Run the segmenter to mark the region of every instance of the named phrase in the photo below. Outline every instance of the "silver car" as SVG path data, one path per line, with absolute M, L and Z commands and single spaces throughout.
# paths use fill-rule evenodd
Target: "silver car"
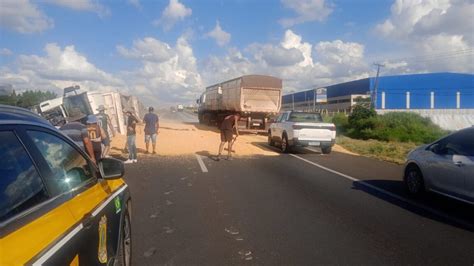
M 474 204 L 474 126 L 456 132 L 445 137 L 431 144 L 419 147 L 411 152 L 408 156 L 404 171 L 404 182 L 409 193 L 415 195 L 420 194 L 425 191 L 430 191 L 462 201 L 472 204 Z

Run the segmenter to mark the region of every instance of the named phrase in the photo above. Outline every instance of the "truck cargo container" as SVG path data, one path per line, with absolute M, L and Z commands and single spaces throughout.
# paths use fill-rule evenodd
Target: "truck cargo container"
M 199 105 L 198 112 L 199 123 L 212 125 L 217 124 L 218 126 L 225 116 L 231 114 L 238 113 L 242 116 L 239 128 L 251 131 L 257 131 L 266 132 L 268 128 L 268 120 L 270 116 L 275 115 L 279 112 L 281 107 L 282 87 L 282 80 L 276 77 L 260 75 L 247 75 L 207 87 L 205 91 L 197 101 Z

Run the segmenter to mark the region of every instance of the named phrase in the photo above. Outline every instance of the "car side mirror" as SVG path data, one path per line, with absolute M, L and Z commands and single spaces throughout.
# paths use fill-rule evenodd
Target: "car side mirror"
M 276 121 L 276 120 L 272 118 L 273 119 L 269 119 L 268 122 L 271 123 L 275 123 Z
M 123 177 L 125 172 L 124 163 L 121 161 L 117 159 L 111 158 L 103 158 L 99 161 L 98 165 L 100 172 L 101 176 L 105 179 L 117 179 Z

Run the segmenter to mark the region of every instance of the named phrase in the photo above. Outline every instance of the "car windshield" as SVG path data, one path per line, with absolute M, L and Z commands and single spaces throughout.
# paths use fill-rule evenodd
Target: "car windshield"
M 323 120 L 321 114 L 317 113 L 296 113 L 294 112 L 290 114 L 288 121 L 295 122 L 323 122 Z

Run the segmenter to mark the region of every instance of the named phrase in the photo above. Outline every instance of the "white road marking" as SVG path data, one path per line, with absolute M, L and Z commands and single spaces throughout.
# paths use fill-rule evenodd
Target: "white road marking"
M 200 155 L 196 154 L 195 155 L 196 157 L 201 169 L 203 173 L 207 173 L 208 171 L 208 170 L 205 165 Z
M 406 203 L 438 216 L 443 218 L 447 220 L 453 221 L 468 228 L 472 228 L 473 225 L 460 219 L 454 218 L 442 212 L 432 208 L 409 199 L 403 197 L 388 191 L 375 186 L 364 181 L 342 173 L 332 169 L 326 167 L 321 165 L 294 154 L 288 154 L 293 157 L 301 160 L 312 165 L 350 180 L 374 190 L 398 200 Z
M 33 265 L 42 265 L 53 255 L 63 246 L 71 239 L 83 228 L 83 224 L 80 224 L 77 226 L 70 232 L 57 243 L 35 262 L 34 261 Z

